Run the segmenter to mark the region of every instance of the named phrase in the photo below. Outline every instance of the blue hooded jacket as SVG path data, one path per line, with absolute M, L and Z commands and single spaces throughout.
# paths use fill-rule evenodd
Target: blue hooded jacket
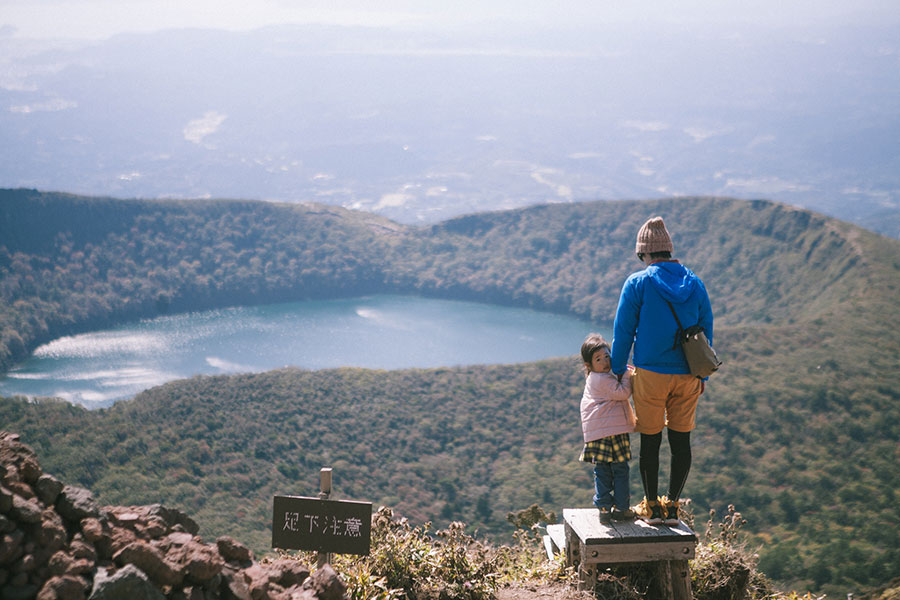
M 625 371 L 629 354 L 634 346 L 633 364 L 637 367 L 658 373 L 671 374 L 689 374 L 690 370 L 680 347 L 673 347 L 678 326 L 665 300 L 671 302 L 681 323 L 686 328 L 698 324 L 702 327 L 711 345 L 713 340 L 713 318 L 709 298 L 703 282 L 689 269 L 675 261 L 655 262 L 643 270 L 632 274 L 623 285 L 614 323 L 614 335 L 611 354 L 611 371 L 618 375 Z

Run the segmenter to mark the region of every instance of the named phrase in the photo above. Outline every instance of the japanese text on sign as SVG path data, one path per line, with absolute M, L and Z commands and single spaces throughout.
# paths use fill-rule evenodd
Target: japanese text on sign
M 371 503 L 325 500 L 313 498 L 290 496 L 276 496 L 273 505 L 273 547 L 353 554 L 368 554 L 370 545 L 371 513 Z
M 286 512 L 284 516 L 284 530 L 295 532 L 303 531 L 312 534 L 317 532 L 323 535 L 361 537 L 362 520 L 356 517 L 351 517 L 344 519 L 339 518 L 333 515 L 309 514 L 303 514 L 296 512 Z

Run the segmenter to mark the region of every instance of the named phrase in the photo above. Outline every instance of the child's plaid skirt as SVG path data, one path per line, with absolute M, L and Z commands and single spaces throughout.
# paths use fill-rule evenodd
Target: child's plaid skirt
M 623 433 L 588 442 L 585 444 L 579 460 L 585 462 L 591 463 L 614 462 L 628 462 L 632 458 L 630 442 L 630 437 L 628 433 Z

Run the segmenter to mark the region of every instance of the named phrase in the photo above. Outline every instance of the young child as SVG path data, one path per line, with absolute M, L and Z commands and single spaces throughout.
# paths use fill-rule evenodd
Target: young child
M 594 464 L 595 494 L 592 501 L 600 512 L 600 522 L 605 524 L 613 520 L 623 521 L 634 519 L 634 512 L 629 508 L 630 500 L 629 481 L 631 452 L 629 432 L 634 431 L 634 417 L 629 401 L 631 394 L 631 373 L 627 369 L 620 382 L 610 371 L 610 344 L 599 334 L 590 334 L 582 344 L 581 350 L 586 376 L 586 381 L 580 407 L 583 435 L 585 443 L 580 460 Z

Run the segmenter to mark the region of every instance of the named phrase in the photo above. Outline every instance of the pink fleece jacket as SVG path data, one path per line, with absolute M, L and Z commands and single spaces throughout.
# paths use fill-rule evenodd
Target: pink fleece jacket
M 629 419 L 631 408 L 628 400 L 632 392 L 631 371 L 626 369 L 620 384 L 611 372 L 601 373 L 591 372 L 587 376 L 580 408 L 584 441 L 589 442 L 616 434 L 633 432 L 634 429 Z

